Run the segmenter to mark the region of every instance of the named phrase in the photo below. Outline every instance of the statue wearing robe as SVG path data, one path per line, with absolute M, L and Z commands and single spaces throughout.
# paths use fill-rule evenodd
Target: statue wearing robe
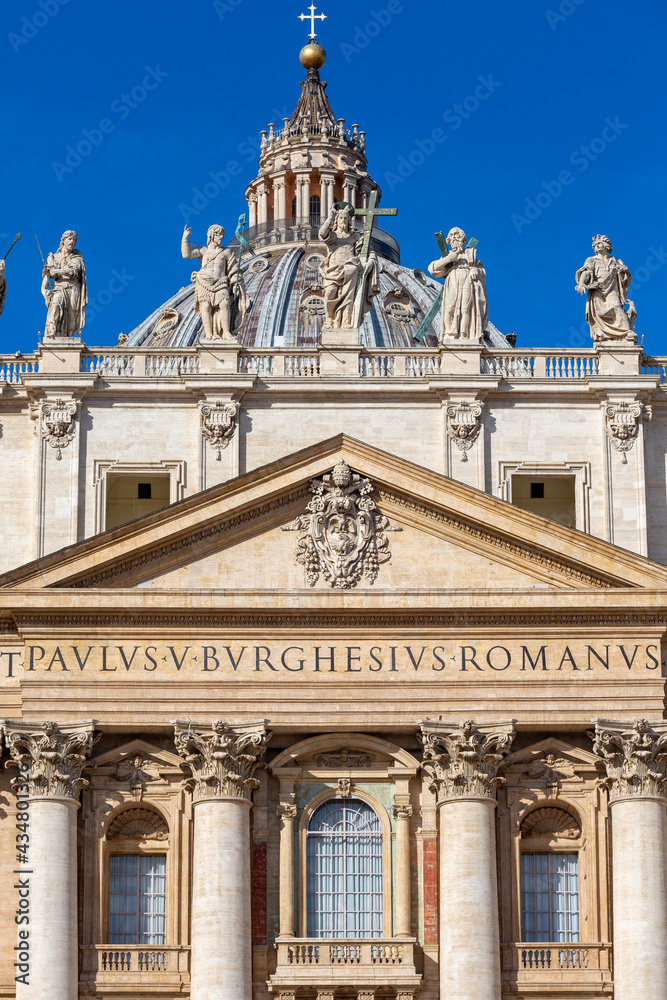
M 480 342 L 488 328 L 488 304 L 486 286 L 486 273 L 482 263 L 478 258 L 476 249 L 465 249 L 467 240 L 465 233 L 460 228 L 453 228 L 445 240 L 451 248 L 447 255 L 430 264 L 428 270 L 432 276 L 445 279 L 441 320 L 441 338 L 462 339 Z
M 42 293 L 47 305 L 47 316 L 45 328 L 45 338 L 71 338 L 80 336 L 85 322 L 85 310 L 87 302 L 87 288 L 85 266 L 80 252 L 75 249 L 78 237 L 74 231 L 68 231 L 63 234 L 58 251 L 49 254 L 42 272 Z
M 587 294 L 586 311 L 586 320 L 589 324 L 593 342 L 625 340 L 636 344 L 637 338 L 634 329 L 636 310 L 633 302 L 627 298 L 631 279 L 630 271 L 623 261 L 613 257 L 611 241 L 605 235 L 597 235 L 592 242 L 595 255 L 587 258 L 583 266 L 576 273 L 576 290 L 581 294 Z
M 349 206 L 339 210 L 334 205 L 319 231 L 319 238 L 328 248 L 328 255 L 319 268 L 324 290 L 326 320 L 323 331 L 356 328 L 372 306 L 373 299 L 379 292 L 379 267 L 376 255 L 371 252 L 366 262 L 362 261 L 360 251 L 364 237 L 352 228 L 351 220 L 355 210 Z M 362 286 L 361 297 L 361 309 L 359 315 L 355 315 L 355 306 L 360 285 Z
M 202 264 L 200 270 L 192 273 L 191 278 L 195 286 L 195 310 L 202 318 L 206 340 L 235 340 L 247 312 L 247 298 L 237 256 L 231 249 L 222 247 L 225 232 L 222 226 L 215 225 L 208 228 L 206 248 L 189 243 L 190 227 L 185 227 L 182 240 L 182 257 L 187 258 L 198 258 Z

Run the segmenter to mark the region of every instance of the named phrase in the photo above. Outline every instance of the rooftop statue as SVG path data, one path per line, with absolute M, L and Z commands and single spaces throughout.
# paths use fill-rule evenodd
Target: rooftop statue
M 80 251 L 75 249 L 78 237 L 75 231 L 66 231 L 61 238 L 59 249 L 54 253 L 49 253 L 42 271 L 42 293 L 47 305 L 47 316 L 45 330 L 45 338 L 72 338 L 80 336 L 85 320 L 85 312 L 87 301 L 87 289 L 85 265 Z
M 456 227 L 451 229 L 446 238 L 446 243 L 451 249 L 440 258 L 429 265 L 428 270 L 432 276 L 445 279 L 445 283 L 441 316 L 441 339 L 462 339 L 480 342 L 488 328 L 488 303 L 486 287 L 486 273 L 474 247 L 467 247 L 467 237 L 462 229 Z
M 365 314 L 371 309 L 373 300 L 379 291 L 379 267 L 377 258 L 374 253 L 363 254 L 364 236 L 351 226 L 356 209 L 349 205 L 338 207 L 334 204 L 319 231 L 319 238 L 328 248 L 328 254 L 320 269 L 324 292 L 326 318 L 323 330 L 353 329 L 359 326 Z M 355 302 L 360 303 L 360 309 L 355 309 Z
M 200 270 L 192 273 L 191 278 L 195 286 L 195 310 L 201 317 L 205 333 L 205 340 L 236 340 L 236 334 L 243 322 L 247 309 L 246 293 L 237 258 L 231 249 L 222 247 L 225 231 L 221 225 L 213 225 L 208 229 L 206 248 L 188 243 L 191 230 L 186 224 L 182 239 L 182 258 L 199 258 L 201 262 Z
M 633 343 L 637 342 L 634 326 L 637 313 L 633 302 L 627 298 L 631 279 L 630 271 L 623 261 L 612 256 L 612 244 L 607 236 L 599 234 L 593 238 L 592 245 L 596 255 L 587 258 L 583 266 L 576 273 L 576 292 L 587 294 L 586 320 L 589 324 L 593 342 L 616 341 L 623 340 Z

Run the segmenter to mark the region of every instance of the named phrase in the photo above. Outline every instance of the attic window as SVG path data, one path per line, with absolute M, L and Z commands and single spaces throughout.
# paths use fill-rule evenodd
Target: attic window
M 106 475 L 106 506 L 104 522 L 101 526 L 102 530 L 114 528 L 140 517 L 154 512 L 170 504 L 170 475 L 153 475 L 146 469 L 134 474 L 118 474 L 111 472 Z
M 512 475 L 511 486 L 511 500 L 513 504 L 569 527 L 577 527 L 575 487 L 575 475 L 547 475 L 539 474 L 535 476 L 523 475 Z

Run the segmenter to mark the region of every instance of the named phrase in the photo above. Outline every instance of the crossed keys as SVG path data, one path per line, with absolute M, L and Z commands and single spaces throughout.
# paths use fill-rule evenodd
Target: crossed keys
M 315 24 L 315 20 L 319 20 L 323 21 L 328 16 L 324 14 L 316 15 L 315 12 L 316 8 L 314 4 L 311 4 L 309 9 L 311 14 L 302 14 L 297 16 L 303 21 L 310 19 L 311 23 L 310 40 L 316 39 Z

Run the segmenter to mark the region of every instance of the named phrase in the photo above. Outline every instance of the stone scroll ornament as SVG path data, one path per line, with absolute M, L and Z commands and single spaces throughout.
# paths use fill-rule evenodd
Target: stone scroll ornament
M 220 462 L 223 449 L 227 448 L 234 434 L 238 407 L 237 403 L 226 403 L 218 401 L 214 403 L 203 403 L 200 407 L 202 433 L 211 446 L 216 452 L 216 459 Z
M 224 721 L 216 720 L 209 729 L 178 721 L 175 726 L 175 743 L 177 751 L 191 769 L 192 778 L 187 781 L 185 787 L 192 792 L 194 801 L 205 798 L 227 797 L 250 799 L 252 791 L 260 785 L 254 774 L 257 768 L 266 766 L 261 760 L 271 735 L 266 729 L 266 720 L 240 725 L 231 725 Z
M 612 798 L 635 796 L 654 796 L 667 799 L 667 732 L 663 723 L 653 726 L 644 718 L 632 724 L 609 722 L 602 720 L 597 721 L 595 731 L 588 734 L 593 741 L 593 751 L 599 758 L 598 767 L 602 774 L 599 784 L 602 788 L 608 789 Z
M 422 725 L 418 738 L 423 746 L 423 768 L 432 780 L 430 787 L 439 801 L 450 798 L 463 797 L 474 797 L 495 798 L 496 788 L 504 783 L 505 779 L 497 775 L 499 768 L 510 749 L 514 736 L 513 723 L 501 724 L 493 727 L 476 725 L 473 720 L 467 720 L 457 726 L 426 720 Z
M 403 530 L 390 525 L 389 519 L 380 513 L 370 495 L 374 488 L 370 481 L 353 472 L 342 460 L 331 473 L 311 482 L 310 490 L 315 496 L 307 505 L 307 513 L 298 516 L 296 520 L 281 530 L 298 532 L 296 554 L 296 561 L 305 567 L 307 584 L 312 587 L 322 575 L 331 588 L 350 589 L 356 586 L 362 577 L 371 584 L 377 579 L 380 565 L 387 562 L 391 557 L 385 532 Z
M 627 454 L 632 448 L 638 436 L 639 428 L 642 417 L 647 421 L 651 420 L 652 408 L 648 405 L 644 405 L 638 402 L 622 401 L 617 403 L 609 403 L 604 406 L 606 432 L 612 446 L 621 454 L 623 463 L 627 463 Z
M 5 740 L 12 758 L 6 765 L 19 768 L 20 774 L 11 780 L 12 786 L 24 784 L 27 778 L 31 797 L 51 797 L 66 798 L 78 801 L 80 790 L 88 785 L 88 781 L 81 776 L 92 748 L 102 734 L 94 734 L 94 722 L 59 727 L 57 723 L 49 720 L 40 726 L 24 723 L 7 721 L 4 725 Z
M 461 453 L 461 461 L 467 461 L 467 453 L 471 448 L 481 429 L 480 418 L 483 409 L 480 403 L 461 402 L 449 402 L 446 407 L 446 426 L 447 434 Z
M 76 425 L 75 419 L 77 410 L 77 404 L 70 400 L 58 399 L 54 401 L 49 401 L 41 403 L 42 431 L 43 437 L 47 444 L 56 451 L 56 458 L 59 462 L 62 457 L 62 449 L 66 448 L 74 438 Z

